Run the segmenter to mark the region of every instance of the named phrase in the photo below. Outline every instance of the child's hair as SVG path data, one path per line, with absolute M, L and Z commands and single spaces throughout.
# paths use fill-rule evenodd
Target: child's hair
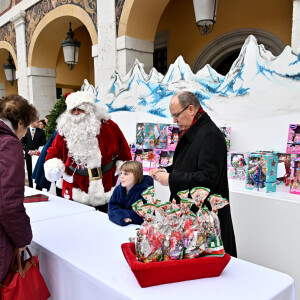
M 138 161 L 126 161 L 121 165 L 120 170 L 121 171 L 132 173 L 134 174 L 135 182 L 135 184 L 142 182 L 143 178 L 143 171 L 142 164 Z

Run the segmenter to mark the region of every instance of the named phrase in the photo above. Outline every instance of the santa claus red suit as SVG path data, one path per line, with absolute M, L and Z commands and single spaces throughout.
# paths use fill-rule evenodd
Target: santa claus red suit
M 52 145 L 48 150 L 45 165 L 44 164 L 46 178 L 51 182 L 56 181 L 60 178 L 63 177 L 62 192 L 64 198 L 72 200 L 96 207 L 106 204 L 109 200 L 117 181 L 117 171 L 122 162 L 127 160 L 131 160 L 131 153 L 127 142 L 118 125 L 110 119 L 106 105 L 95 103 L 95 95 L 89 91 L 71 93 L 66 99 L 67 109 L 57 120 L 57 127 L 58 133 Z

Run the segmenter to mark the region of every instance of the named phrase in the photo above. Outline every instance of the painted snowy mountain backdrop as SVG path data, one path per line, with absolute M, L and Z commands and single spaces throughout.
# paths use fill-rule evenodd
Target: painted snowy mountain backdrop
M 82 87 L 83 90 L 92 89 L 97 95 L 98 100 L 108 106 L 110 113 L 122 111 L 133 112 L 143 112 L 170 119 L 170 113 L 168 107 L 171 97 L 180 90 L 188 90 L 194 93 L 198 98 L 205 110 L 224 120 L 235 121 L 277 115 L 300 112 L 300 56 L 292 53 L 291 47 L 287 46 L 281 54 L 276 57 L 262 45 L 258 45 L 255 37 L 250 35 L 246 40 L 237 59 L 225 77 L 221 75 L 208 65 L 204 67 L 195 74 L 191 70 L 189 65 L 185 63 L 183 57 L 179 56 L 174 63 L 170 65 L 167 73 L 163 76 L 154 68 L 146 75 L 142 64 L 137 59 L 128 74 L 121 76 L 116 70 L 112 77 L 111 82 L 107 92 L 101 94 L 85 81 Z

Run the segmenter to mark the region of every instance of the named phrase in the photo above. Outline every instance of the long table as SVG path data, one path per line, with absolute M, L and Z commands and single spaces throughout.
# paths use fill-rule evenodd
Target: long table
M 121 227 L 110 222 L 106 214 L 96 211 L 89 211 L 41 221 L 32 223 L 34 237 L 31 246 L 32 250 L 39 255 L 41 271 L 52 295 L 52 299 L 59 300 L 92 299 L 141 299 L 145 300 L 162 299 L 180 299 L 184 298 L 197 299 L 228 299 L 233 300 L 252 299 L 296 300 L 296 294 L 294 280 L 288 275 L 238 259 L 232 258 L 220 277 L 211 278 L 188 281 L 145 288 L 141 288 L 136 280 L 121 251 L 121 244 L 128 241 L 128 237 L 134 236 L 137 226 L 133 225 Z
M 300 195 L 293 194 L 289 193 L 289 188 L 282 184 L 278 185 L 275 193 L 266 193 L 262 191 L 252 190 L 245 189 L 245 180 L 229 180 L 230 198 L 231 211 L 236 240 L 238 257 L 241 259 L 288 274 L 294 278 L 298 294 L 300 294 L 300 276 L 299 259 L 300 239 L 298 238 L 300 225 Z M 155 190 L 159 199 L 168 199 L 170 195 L 169 187 L 162 186 L 155 180 Z
M 25 186 L 25 196 L 27 196 L 39 194 L 43 194 L 49 196 L 48 201 L 44 202 L 25 203 L 26 212 L 30 218 L 31 224 L 36 222 L 65 216 L 75 214 L 92 211 L 95 211 L 95 208 L 62 198 L 43 191 L 42 192 L 32 188 Z

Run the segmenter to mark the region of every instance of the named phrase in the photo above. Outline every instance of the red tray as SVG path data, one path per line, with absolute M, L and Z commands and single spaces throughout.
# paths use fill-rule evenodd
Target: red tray
M 141 287 L 148 287 L 163 284 L 183 281 L 211 277 L 216 277 L 220 275 L 232 257 L 227 253 L 222 257 L 206 257 L 169 261 L 165 261 L 145 263 L 138 261 L 135 256 L 135 243 L 123 243 L 121 246 L 124 256 Z

